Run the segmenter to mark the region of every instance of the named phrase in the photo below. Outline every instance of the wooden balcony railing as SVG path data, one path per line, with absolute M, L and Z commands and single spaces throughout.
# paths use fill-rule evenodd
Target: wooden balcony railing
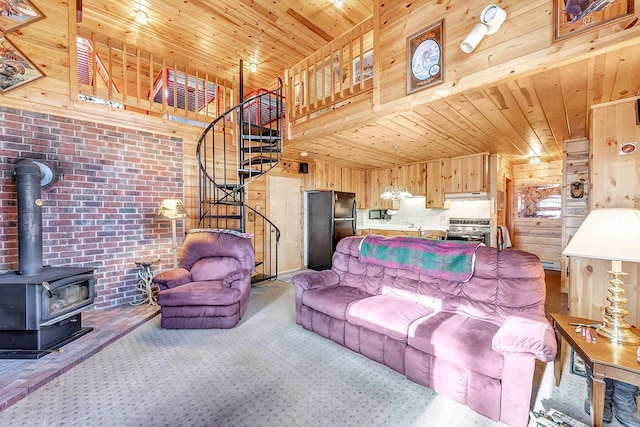
M 165 58 L 159 58 L 147 51 L 98 33 L 79 28 L 77 36 L 76 55 L 77 74 L 72 76 L 72 88 L 77 87 L 77 95 L 108 102 L 114 104 L 122 104 L 123 108 L 160 116 L 169 116 L 173 119 L 186 119 L 208 124 L 221 113 L 233 105 L 234 97 L 231 83 L 214 77 L 204 72 L 177 64 Z
M 287 110 L 288 121 L 293 124 L 297 120 L 329 108 L 336 104 L 373 88 L 373 17 L 370 17 L 316 52 L 285 71 Z

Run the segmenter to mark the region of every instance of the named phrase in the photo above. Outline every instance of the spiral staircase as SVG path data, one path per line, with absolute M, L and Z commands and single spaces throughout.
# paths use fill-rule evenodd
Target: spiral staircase
M 256 267 L 251 279 L 253 283 L 276 279 L 278 272 L 278 247 L 280 236 L 280 229 L 261 213 L 258 205 L 251 206 L 247 204 L 247 195 L 250 190 L 250 184 L 276 166 L 282 159 L 282 139 L 284 107 L 282 92 L 282 82 L 279 78 L 276 90 L 261 89 L 251 93 L 240 103 L 228 109 L 218 117 L 203 131 L 197 146 L 198 182 L 198 206 L 199 228 L 210 228 L 227 229 L 251 234 L 256 256 Z

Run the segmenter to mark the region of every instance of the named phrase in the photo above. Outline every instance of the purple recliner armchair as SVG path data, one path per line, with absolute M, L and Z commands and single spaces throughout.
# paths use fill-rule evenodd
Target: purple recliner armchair
M 159 286 L 158 303 L 161 307 L 161 326 L 165 328 L 180 329 L 215 328 L 231 328 L 239 322 L 245 311 L 249 300 L 251 285 L 251 277 L 254 266 L 255 253 L 250 238 L 245 234 L 221 230 L 198 229 L 189 231 L 181 250 L 179 267 L 157 274 L 152 281 Z

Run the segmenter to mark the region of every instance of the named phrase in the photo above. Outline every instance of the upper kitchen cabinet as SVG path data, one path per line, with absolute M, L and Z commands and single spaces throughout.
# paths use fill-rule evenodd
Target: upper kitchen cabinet
M 433 161 L 426 162 L 426 171 L 425 173 L 426 186 L 425 208 L 444 208 L 443 174 L 442 170 L 443 160 L 437 160 Z
M 342 167 L 342 191 L 354 193 L 356 194 L 356 204 L 358 209 L 362 209 L 366 208 L 368 204 L 367 199 L 367 185 L 366 172 L 363 170 Z
M 488 153 L 481 154 L 451 158 L 443 161 L 442 169 L 443 175 L 443 193 L 475 192 L 488 190 Z
M 444 208 L 444 194 L 449 193 L 458 193 L 469 192 L 488 191 L 488 154 L 484 153 L 480 154 L 432 161 L 426 163 L 426 197 L 425 204 L 426 208 Z
M 398 177 L 397 178 L 397 184 L 406 187 L 412 195 L 424 195 L 426 190 L 425 185 L 425 163 L 419 163 L 415 164 L 405 165 L 397 168 Z
M 367 204 L 367 185 L 366 172 L 363 170 L 355 169 L 316 160 L 314 163 L 313 174 L 313 183 L 309 189 L 320 190 L 329 190 L 356 193 L 356 199 L 357 207 L 361 209 L 366 208 Z
M 393 209 L 393 204 L 391 200 L 384 200 L 379 197 L 384 191 L 386 187 L 394 185 L 393 172 L 393 168 L 387 168 L 383 169 L 379 169 L 367 171 L 367 192 L 368 208 L 373 209 Z

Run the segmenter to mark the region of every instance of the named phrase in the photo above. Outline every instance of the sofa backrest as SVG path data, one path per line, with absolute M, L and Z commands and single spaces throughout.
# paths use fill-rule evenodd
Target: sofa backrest
M 202 229 L 200 230 L 191 230 L 187 235 L 181 250 L 179 266 L 191 272 L 193 280 L 199 281 L 206 280 L 218 280 L 230 273 L 241 269 L 250 271 L 254 269 L 255 254 L 250 238 L 224 231 Z
M 471 317 L 484 319 L 500 325 L 510 313 L 527 312 L 544 313 L 544 303 L 546 295 L 544 272 L 538 257 L 527 252 L 511 249 L 499 251 L 495 248 L 480 246 L 476 252 L 474 275 L 466 282 L 455 282 L 447 281 L 403 269 L 387 268 L 361 262 L 359 258 L 359 247 L 362 237 L 350 237 L 341 240 L 338 244 L 334 255 L 332 268 L 340 277 L 343 284 L 360 288 L 372 294 L 388 294 L 402 296 L 438 311 L 457 312 Z

